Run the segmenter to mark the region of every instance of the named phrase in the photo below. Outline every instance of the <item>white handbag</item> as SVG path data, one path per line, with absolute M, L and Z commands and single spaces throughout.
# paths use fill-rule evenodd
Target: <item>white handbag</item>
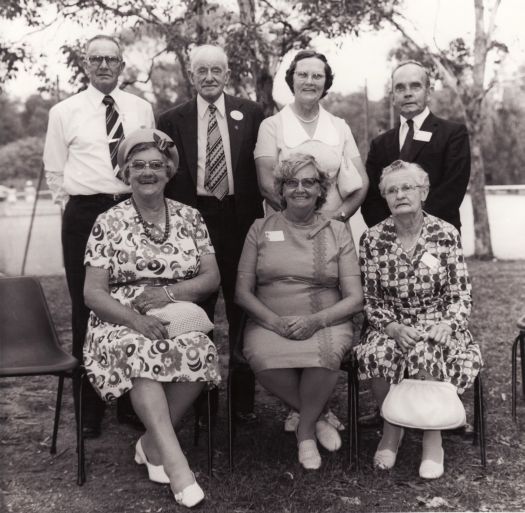
M 170 323 L 166 326 L 170 338 L 174 338 L 185 333 L 193 331 L 207 333 L 213 329 L 214 325 L 210 320 L 204 310 L 196 304 L 188 301 L 178 301 L 168 304 L 163 307 L 151 309 L 146 314 L 152 315 Z
M 466 415 L 464 407 L 457 393 L 456 387 L 449 382 L 412 379 L 403 379 L 400 383 L 391 385 L 390 389 L 383 403 L 381 410 L 382 417 L 391 424 L 409 428 L 428 430 L 444 430 L 457 428 L 466 425 Z
M 341 164 L 337 176 L 337 185 L 341 198 L 344 199 L 353 192 L 363 187 L 363 182 L 361 176 L 358 171 L 351 161 L 347 162 L 344 152 L 343 153 Z

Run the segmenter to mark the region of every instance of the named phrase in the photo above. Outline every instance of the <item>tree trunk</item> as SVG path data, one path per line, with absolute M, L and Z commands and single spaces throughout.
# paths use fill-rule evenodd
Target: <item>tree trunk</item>
M 482 142 L 481 131 L 479 128 L 471 130 L 471 168 L 470 191 L 472 203 L 474 223 L 474 255 L 481 259 L 489 259 L 493 258 L 490 229 L 486 202 L 485 187 L 485 174 L 482 153 Z

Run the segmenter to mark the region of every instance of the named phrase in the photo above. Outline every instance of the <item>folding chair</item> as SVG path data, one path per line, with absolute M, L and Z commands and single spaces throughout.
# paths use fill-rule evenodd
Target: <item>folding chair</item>
M 77 359 L 62 350 L 54 326 L 41 285 L 35 277 L 13 277 L 11 278 L 0 278 L 0 347 L 1 354 L 0 363 L 0 377 L 15 377 L 45 375 L 53 375 L 59 377 L 52 440 L 50 452 L 55 455 L 62 398 L 64 377 L 81 377 L 82 370 Z M 85 481 L 84 447 L 82 433 L 82 407 L 80 397 L 76 397 L 75 406 L 77 453 L 77 484 L 82 485 Z
M 520 349 L 521 369 L 521 379 L 523 398 L 525 401 L 525 316 L 518 321 L 517 326 L 519 330 L 519 333 L 512 346 L 511 362 L 512 368 L 512 417 L 515 422 L 517 421 L 516 407 L 517 397 L 517 360 L 518 344 Z
M 354 370 L 355 367 L 352 354 L 350 351 L 341 364 L 341 370 L 347 373 L 347 384 L 348 406 L 347 412 L 348 428 L 348 460 L 351 465 L 354 458 L 357 469 L 359 466 L 359 454 L 357 424 L 357 376 Z M 233 376 L 240 366 L 247 363 L 242 353 L 243 343 L 243 334 L 247 319 L 247 315 L 243 313 L 233 351 L 229 361 L 229 368 L 227 386 L 228 422 L 228 434 L 229 468 L 231 473 L 233 471 L 234 439 L 235 431 L 233 423 L 232 392 L 232 384 Z

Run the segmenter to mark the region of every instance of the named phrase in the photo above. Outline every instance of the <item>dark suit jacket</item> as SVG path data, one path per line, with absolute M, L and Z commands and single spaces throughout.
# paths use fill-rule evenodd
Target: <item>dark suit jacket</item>
M 263 217 L 262 198 L 259 190 L 253 153 L 257 138 L 259 126 L 264 118 L 263 110 L 257 103 L 225 94 L 225 106 L 230 142 L 236 212 L 239 236 L 244 238 L 255 218 Z M 196 208 L 197 198 L 196 190 L 197 178 L 198 139 L 197 118 L 197 100 L 195 98 L 162 114 L 159 119 L 158 128 L 170 136 L 175 142 L 180 157 L 179 170 L 166 186 L 166 196 Z M 242 120 L 236 120 L 229 115 L 235 109 L 243 114 Z
M 421 130 L 433 133 L 429 142 L 414 140 L 410 150 L 410 155 L 406 160 L 417 163 L 429 174 L 430 184 L 429 194 L 424 207 L 425 211 L 454 225 L 458 230 L 461 226 L 459 208 L 466 192 L 470 175 L 470 150 L 468 134 L 465 125 L 442 119 L 430 113 L 422 124 Z M 370 183 L 368 193 L 361 207 L 362 214 L 367 225 L 372 226 L 386 219 L 390 214 L 386 201 L 380 195 L 378 185 L 383 168 L 399 158 L 399 125 L 398 126 L 378 136 L 372 141 L 366 164 L 366 168 Z

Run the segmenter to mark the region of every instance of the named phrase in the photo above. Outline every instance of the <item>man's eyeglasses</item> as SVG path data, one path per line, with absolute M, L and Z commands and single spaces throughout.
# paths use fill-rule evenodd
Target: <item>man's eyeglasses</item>
M 385 195 L 392 196 L 394 196 L 401 192 L 404 194 L 410 193 L 415 191 L 416 189 L 422 187 L 419 185 L 407 184 L 403 184 L 400 186 L 392 186 L 385 190 Z
M 147 162 L 143 160 L 135 160 L 130 163 L 130 168 L 136 171 L 141 171 L 147 168 L 151 169 L 153 171 L 158 171 L 165 168 L 166 164 L 160 160 L 154 160 Z
M 297 71 L 294 73 L 298 80 L 302 81 L 306 81 L 309 77 L 313 82 L 318 82 L 324 79 L 326 75 L 318 73 L 314 73 L 310 74 L 305 72 L 299 71 L 300 72 Z
M 117 67 L 121 62 L 121 58 L 117 56 L 90 55 L 86 58 L 88 62 L 92 65 L 100 66 L 104 60 L 108 66 L 113 67 Z
M 292 178 L 284 180 L 284 185 L 289 188 L 294 189 L 298 188 L 300 184 L 304 188 L 308 189 L 314 187 L 320 181 L 316 178 L 306 178 L 300 179 Z

